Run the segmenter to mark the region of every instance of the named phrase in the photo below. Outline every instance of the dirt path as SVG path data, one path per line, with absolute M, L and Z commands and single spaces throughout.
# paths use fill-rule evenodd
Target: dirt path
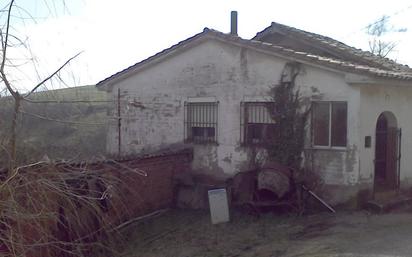
M 324 213 L 302 217 L 274 215 L 270 214 L 264 215 L 259 218 L 240 213 L 233 213 L 232 222 L 213 226 L 210 222 L 208 212 L 178 211 L 173 211 L 165 215 L 136 226 L 132 230 L 128 235 L 128 246 L 125 256 L 130 257 L 142 256 L 146 257 L 163 256 L 179 257 L 188 256 L 252 256 L 313 257 L 332 256 L 353 257 L 358 256 L 373 257 L 412 256 L 412 212 L 380 215 L 370 215 L 365 212 L 341 213 L 334 215 Z

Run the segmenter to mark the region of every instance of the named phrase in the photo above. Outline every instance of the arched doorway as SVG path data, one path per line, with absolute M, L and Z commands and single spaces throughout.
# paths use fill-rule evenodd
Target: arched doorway
M 393 190 L 397 188 L 399 184 L 399 155 L 400 131 L 397 126 L 397 120 L 393 113 L 389 112 L 384 112 L 379 115 L 376 123 L 375 146 L 375 161 L 374 184 L 374 191 L 379 192 Z

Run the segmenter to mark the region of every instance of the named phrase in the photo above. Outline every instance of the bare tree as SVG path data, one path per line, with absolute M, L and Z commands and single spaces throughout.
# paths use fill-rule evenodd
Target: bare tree
M 13 257 L 38 256 L 46 257 L 51 256 L 90 256 L 95 249 L 112 252 L 109 239 L 118 229 L 128 224 L 130 216 L 123 215 L 129 211 L 125 200 L 121 197 L 130 195 L 133 188 L 129 189 L 125 183 L 112 172 L 112 165 L 90 163 L 54 162 L 47 159 L 22 166 L 18 166 L 16 147 L 18 137 L 17 130 L 20 121 L 19 116 L 25 112 L 23 102 L 33 103 L 33 99 L 29 97 L 39 89 L 54 78 L 61 80 L 60 73 L 79 53 L 66 59 L 62 64 L 43 77 L 39 73 L 32 79 L 33 83 L 28 90 L 22 90 L 22 85 L 13 73 L 21 67 L 16 64 L 12 50 L 18 48 L 31 49 L 26 39 L 18 32 L 17 20 L 24 14 L 34 20 L 29 13 L 16 4 L 17 0 L 9 0 L 5 6 L 0 6 L 0 41 L 1 45 L 0 54 L 0 96 L 7 96 L 7 103 L 13 106 L 12 115 L 8 116 L 10 127 L 8 132 L 0 135 L 0 151 L 4 152 L 8 159 L 8 168 L 0 167 L 0 255 Z M 120 176 L 130 178 L 130 173 L 138 178 L 147 175 L 125 166 L 127 173 Z M 116 208 L 109 208 L 107 201 L 111 197 L 111 204 L 116 204 Z M 53 6 L 55 2 L 41 0 L 45 3 L 49 2 Z M 28 58 L 27 62 L 35 62 L 32 58 Z M 117 213 L 117 205 L 123 210 Z M 5 121 L 2 115 L 0 122 Z M 116 209 L 111 215 L 107 214 Z M 118 224 L 126 220 L 126 223 Z
M 389 40 L 385 40 L 384 38 L 388 33 L 397 32 L 406 32 L 406 28 L 395 28 L 389 24 L 389 16 L 384 15 L 375 22 L 370 24 L 366 27 L 367 31 L 367 34 L 371 37 L 369 41 L 369 47 L 370 51 L 374 54 L 382 57 L 386 57 L 394 50 L 397 45 L 397 42 Z
M 1 54 L 0 73 L 0 83 L 2 84 L 3 88 L 2 92 L 5 91 L 13 98 L 14 106 L 7 146 L 3 147 L 3 150 L 6 151 L 9 160 L 8 163 L 8 169 L 9 175 L 11 175 L 16 165 L 16 150 L 17 128 L 17 124 L 20 112 L 21 104 L 33 93 L 40 87 L 50 80 L 55 76 L 58 76 L 60 71 L 71 61 L 81 53 L 79 53 L 71 57 L 53 72 L 49 75 L 39 81 L 39 82 L 32 86 L 28 93 L 23 94 L 18 91 L 19 86 L 14 84 L 15 80 L 9 79 L 11 73 L 6 69 L 9 67 L 16 67 L 12 60 L 9 59 L 9 49 L 13 47 L 28 47 L 25 42 L 25 40 L 20 39 L 19 35 L 11 34 L 12 22 L 13 17 L 18 17 L 12 14 L 16 8 L 20 12 L 22 8 L 15 6 L 15 0 L 10 0 L 8 4 L 1 10 L 1 14 L 5 14 L 5 22 L 0 29 Z

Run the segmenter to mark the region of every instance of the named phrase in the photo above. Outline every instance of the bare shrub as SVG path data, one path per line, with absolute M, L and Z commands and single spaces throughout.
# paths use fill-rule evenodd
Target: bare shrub
M 116 225 L 127 219 L 128 209 L 124 201 L 127 190 L 134 190 L 129 188 L 125 191 L 125 186 L 119 177 L 104 169 L 104 166 L 73 165 L 64 162 L 54 163 L 39 162 L 33 164 L 16 168 L 13 174 L 4 181 L 0 187 L 0 240 L 2 244 L 0 248 L 6 256 L 43 256 L 92 256 L 98 252 L 100 257 L 102 254 L 113 255 L 111 244 L 116 237 Z M 117 208 L 110 208 L 109 204 L 115 204 Z

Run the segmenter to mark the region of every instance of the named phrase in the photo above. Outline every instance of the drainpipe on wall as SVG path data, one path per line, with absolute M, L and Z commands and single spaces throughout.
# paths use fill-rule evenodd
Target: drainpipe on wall
M 399 193 L 400 191 L 400 185 L 401 181 L 400 179 L 401 165 L 401 161 L 402 149 L 401 145 L 402 133 L 402 129 L 400 128 L 399 127 L 397 135 L 398 137 L 397 142 L 398 140 L 398 146 L 397 167 L 397 189 Z
M 120 97 L 121 99 L 120 92 L 120 88 L 118 89 L 117 102 L 117 107 L 118 125 L 118 155 L 120 158 L 121 154 L 121 110 Z

